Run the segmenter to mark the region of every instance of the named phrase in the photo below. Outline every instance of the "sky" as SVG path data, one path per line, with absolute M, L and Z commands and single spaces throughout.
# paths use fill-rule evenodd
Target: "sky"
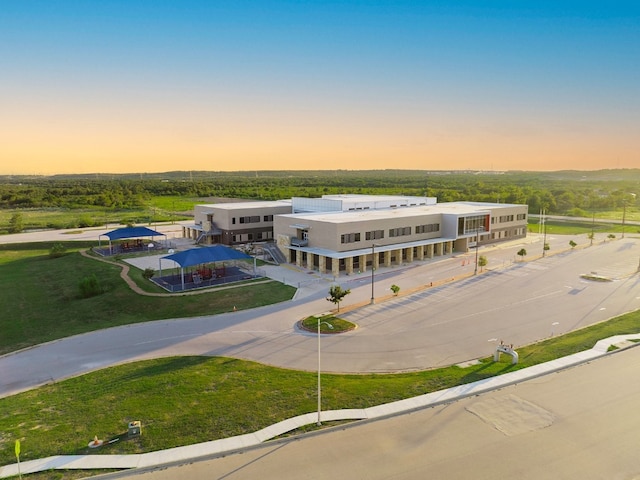
M 458 0 L 338 0 L 334 1 L 218 0 L 2 0 L 0 18 L 0 174 L 116 173 L 203 170 L 209 171 L 338 169 L 511 170 L 548 171 L 569 169 L 640 168 L 640 1 Z

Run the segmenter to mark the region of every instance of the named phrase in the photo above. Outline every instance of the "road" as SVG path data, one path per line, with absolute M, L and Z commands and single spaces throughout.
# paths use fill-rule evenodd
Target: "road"
M 500 390 L 448 404 L 374 422 L 353 424 L 299 437 L 273 442 L 233 455 L 176 466 L 167 466 L 150 471 L 132 471 L 109 475 L 104 478 L 133 478 L 143 480 L 167 480 L 176 478 L 228 480 L 254 478 L 266 480 L 309 479 L 317 480 L 350 479 L 385 480 L 411 480 L 419 478 L 493 480 L 497 478 L 536 480 L 544 478 L 589 480 L 640 479 L 640 458 L 638 454 L 640 423 L 636 408 L 640 401 L 640 382 L 634 380 L 640 371 L 640 348 L 631 348 L 587 364 Z
M 454 364 L 490 355 L 498 339 L 518 346 L 598 322 L 640 307 L 639 275 L 635 275 L 640 243 L 636 238 L 627 238 L 554 255 L 532 262 L 519 262 L 457 282 L 427 289 L 416 295 L 401 297 L 345 313 L 344 317 L 358 323 L 358 329 L 347 334 L 322 336 L 323 370 L 329 372 L 397 372 Z M 0 357 L 0 397 L 111 365 L 164 356 L 183 355 L 230 356 L 288 368 L 314 371 L 317 367 L 317 336 L 296 330 L 296 322 L 303 317 L 328 310 L 325 287 L 321 282 L 319 291 L 303 298 L 277 305 L 213 316 L 167 320 L 114 328 L 71 337 Z M 378 292 L 388 292 L 391 284 L 396 283 L 406 290 L 457 273 L 472 272 L 473 265 L 462 264 L 474 252 L 437 263 L 380 271 L 374 283 Z M 354 291 L 349 297 L 352 303 L 366 301 L 370 295 L 370 276 L 364 274 L 344 281 Z M 581 279 L 579 274 L 591 271 L 612 277 L 612 282 L 592 282 Z M 494 254 L 514 255 L 512 251 L 498 249 Z

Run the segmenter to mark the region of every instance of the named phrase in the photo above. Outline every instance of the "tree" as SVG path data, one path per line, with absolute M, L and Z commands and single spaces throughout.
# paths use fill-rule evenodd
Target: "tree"
M 522 261 L 527 254 L 527 252 L 525 248 L 521 248 L 517 253 L 517 254 L 521 257 Z
M 575 241 L 571 240 L 569 241 L 569 245 L 570 245 L 572 249 L 576 247 L 577 245 L 577 243 Z
M 103 287 L 95 274 L 90 274 L 90 275 L 81 279 L 78 284 L 81 298 L 87 298 L 95 296 L 104 293 L 105 289 Z
M 394 284 L 390 286 L 390 288 L 395 296 L 397 296 L 400 290 L 400 287 Z
M 329 301 L 337 305 L 338 311 L 339 313 L 339 305 L 343 298 L 347 295 L 351 293 L 349 289 L 342 289 L 339 285 L 335 285 L 330 288 L 329 293 L 329 297 L 327 297 L 327 301 Z
M 478 259 L 478 265 L 481 269 L 482 272 L 483 270 L 483 268 L 488 264 L 488 260 L 486 256 L 482 255 L 480 255 Z
M 19 213 L 14 213 L 11 217 L 9 221 L 9 230 L 8 228 L 9 233 L 18 233 L 22 232 L 24 228 L 23 225 L 23 219 L 22 214 L 18 212 Z

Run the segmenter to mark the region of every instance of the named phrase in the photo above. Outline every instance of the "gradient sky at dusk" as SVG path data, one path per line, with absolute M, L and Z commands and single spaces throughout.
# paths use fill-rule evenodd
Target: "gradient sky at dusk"
M 375 1 L 101 0 L 53 1 L 5 0 L 0 11 L 0 174 L 111 173 L 187 170 L 379 169 L 586 170 L 605 168 L 640 168 L 640 2 L 594 1 L 444 1 L 418 0 Z

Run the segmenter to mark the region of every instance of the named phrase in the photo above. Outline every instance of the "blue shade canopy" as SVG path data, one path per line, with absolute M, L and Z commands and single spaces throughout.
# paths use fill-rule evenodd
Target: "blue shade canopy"
M 155 236 L 165 236 L 165 234 L 156 231 L 146 227 L 127 227 L 123 228 L 120 228 L 104 234 L 102 235 L 109 237 L 110 240 L 114 240 L 130 238 L 146 237 Z
M 186 267 L 196 265 L 207 263 L 239 259 L 248 259 L 253 258 L 248 255 L 223 245 L 217 245 L 213 246 L 192 249 L 161 257 L 164 259 L 172 260 L 182 267 Z

